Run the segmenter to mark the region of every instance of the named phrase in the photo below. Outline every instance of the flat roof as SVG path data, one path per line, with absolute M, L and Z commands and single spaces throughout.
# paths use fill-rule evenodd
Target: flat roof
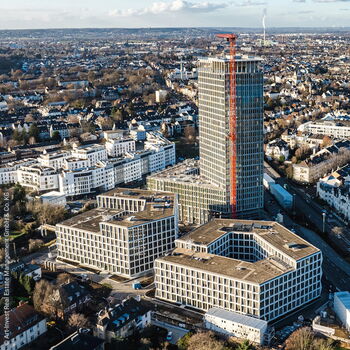
M 221 189 L 219 186 L 204 177 L 197 174 L 199 171 L 199 161 L 192 159 L 187 159 L 187 160 L 174 166 L 168 168 L 157 173 L 153 175 L 148 176 L 148 178 L 161 180 L 164 181 L 169 181 L 181 184 L 189 185 L 198 186 L 205 188 L 213 189 L 217 190 Z
M 134 189 L 120 188 L 114 188 L 114 189 L 99 195 L 97 196 L 100 197 L 115 197 L 135 199 L 142 199 L 156 202 L 159 199 L 164 199 L 166 198 L 170 200 L 174 200 L 175 194 L 170 192 L 164 192 L 151 190 L 137 189 L 139 188 Z
M 189 240 L 199 244 L 207 245 L 229 232 L 240 233 L 254 233 L 283 253 L 296 260 L 298 260 L 310 255 L 319 251 L 319 249 L 286 228 L 282 225 L 276 222 L 270 221 L 244 220 L 222 219 L 215 219 L 195 229 L 195 230 L 180 238 L 181 241 Z
M 174 202 L 175 196 L 173 193 L 134 189 L 117 188 L 98 196 L 101 198 L 105 197 L 126 198 L 137 200 L 143 200 L 145 204 L 142 211 L 132 212 L 125 209 L 96 208 L 80 214 L 58 224 L 90 232 L 100 233 L 100 228 L 99 224 L 103 222 L 120 226 L 131 227 L 174 215 Z
M 185 266 L 219 275 L 225 276 L 242 281 L 260 284 L 275 278 L 288 271 L 292 271 L 293 267 L 287 268 L 283 268 L 276 265 L 267 259 L 260 260 L 254 263 L 222 256 L 194 251 L 189 249 L 177 248 L 173 250 L 171 255 L 166 256 L 156 259 L 160 261 L 168 262 L 172 264 L 177 264 L 181 266 Z
M 124 210 L 120 210 L 100 208 L 96 208 L 77 215 L 58 224 L 60 226 L 67 226 L 81 230 L 90 232 L 99 233 L 100 231 L 100 225 L 99 227 L 100 222 L 106 222 L 108 217 L 120 214 L 124 212 Z
M 205 316 L 213 316 L 240 324 L 253 328 L 262 330 L 266 329 L 268 323 L 267 321 L 252 317 L 247 315 L 235 313 L 236 312 L 225 310 L 226 309 L 215 308 L 211 308 L 206 312 Z
M 213 62 L 217 61 L 224 62 L 229 62 L 230 60 L 230 56 L 228 55 L 224 55 L 226 56 L 218 56 L 200 57 L 199 60 L 202 61 L 206 61 Z M 259 61 L 257 62 L 263 61 L 263 59 L 259 57 L 255 56 L 245 55 L 236 55 L 235 58 L 236 62 L 242 62 Z

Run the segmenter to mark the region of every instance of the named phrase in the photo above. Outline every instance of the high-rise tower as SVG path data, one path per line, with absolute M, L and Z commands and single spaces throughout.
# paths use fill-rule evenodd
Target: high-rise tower
M 260 67 L 260 60 L 253 57 L 242 57 L 236 56 L 236 72 L 235 76 L 236 82 L 235 100 L 236 107 L 235 138 L 236 145 L 234 150 L 229 136 L 230 128 L 230 58 L 207 58 L 199 60 L 199 75 L 198 79 L 199 89 L 199 118 L 200 174 L 227 192 L 227 199 L 229 203 L 232 189 L 232 166 L 236 166 L 236 197 L 237 203 L 236 212 L 241 212 L 254 209 L 263 208 L 263 186 L 262 182 L 263 174 L 263 74 Z M 236 164 L 232 164 L 232 154 L 235 150 L 236 154 Z
M 163 171 L 148 178 L 148 188 L 153 190 L 174 192 L 178 194 L 180 221 L 203 224 L 213 217 L 230 217 L 244 213 L 249 217 L 250 213 L 263 207 L 263 73 L 261 67 L 261 60 L 255 57 L 245 56 L 236 56 L 231 54 L 230 57 L 212 57 L 200 59 L 198 72 L 199 100 L 199 125 L 200 159 L 199 163 L 189 160 L 172 168 Z M 229 35 L 221 35 L 226 39 Z M 229 37 L 235 38 L 234 34 Z

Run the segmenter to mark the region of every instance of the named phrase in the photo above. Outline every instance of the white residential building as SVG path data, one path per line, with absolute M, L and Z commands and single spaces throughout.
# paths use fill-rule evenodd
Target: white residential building
M 334 293 L 334 310 L 336 314 L 346 329 L 350 332 L 350 292 L 346 291 L 342 291 L 344 292 L 338 292 Z
M 321 120 L 317 121 L 310 121 L 299 126 L 298 129 L 299 131 L 309 133 L 316 134 L 320 134 L 329 136 L 333 138 L 340 139 L 350 138 L 350 121 L 334 120 Z
M 44 166 L 53 168 L 57 170 L 63 168 L 64 166 L 65 159 L 69 157 L 70 156 L 70 152 L 66 151 L 62 151 L 50 153 L 45 152 L 37 159 L 39 163 Z
M 265 154 L 268 158 L 269 157 L 279 160 L 282 158 L 286 161 L 289 157 L 289 148 L 287 142 L 284 141 L 280 139 L 276 139 L 266 144 Z
M 65 159 L 63 163 L 63 169 L 68 170 L 75 170 L 79 169 L 88 168 L 90 165 L 90 161 L 87 159 L 75 158 L 77 157 L 70 156 Z
M 98 207 L 56 225 L 58 257 L 92 267 L 130 278 L 142 275 L 153 269 L 153 263 L 156 258 L 165 254 L 174 248 L 174 242 L 178 233 L 177 199 L 174 194 L 163 192 L 159 193 L 145 190 L 130 190 L 118 188 L 97 197 Z
M 193 307 L 205 311 L 215 307 L 269 321 L 276 319 L 317 298 L 321 294 L 322 260 L 322 254 L 320 250 L 276 222 L 246 220 L 216 219 L 175 240 L 176 248 L 172 253 L 157 259 L 154 264 L 156 293 L 156 297 L 168 301 Z
M 59 185 L 58 184 L 58 173 L 54 168 L 42 166 L 40 165 L 34 164 L 29 166 L 24 166 L 17 170 L 17 180 L 22 186 L 31 188 L 36 191 L 48 191 L 58 189 Z
M 136 149 L 136 145 L 135 140 L 131 139 L 128 139 L 122 138 L 120 139 L 108 139 L 105 145 L 107 152 L 108 156 L 113 157 L 118 157 L 126 153 L 130 152 L 134 152 Z
M 33 158 L 29 158 L 23 160 L 7 163 L 3 165 L 0 165 L 0 185 L 9 184 L 13 184 L 18 182 L 17 170 L 21 167 L 24 166 L 29 166 L 33 164 L 37 163 L 37 160 Z
M 32 342 L 47 331 L 46 320 L 43 316 L 36 312 L 33 307 L 27 304 L 23 304 L 9 311 L 9 319 L 7 322 L 4 314 L 0 316 L 0 327 L 1 331 L 0 342 L 0 350 L 8 350 L 19 349 Z M 5 342 L 3 332 L 5 329 L 5 322 L 9 323 L 9 338 L 8 343 Z
M 318 196 L 326 202 L 332 207 L 348 221 L 350 222 L 350 165 L 348 165 L 335 172 L 331 175 L 324 178 L 320 179 L 317 184 L 317 192 Z
M 268 335 L 268 322 L 263 320 L 218 308 L 210 308 L 204 317 L 205 327 L 210 330 L 230 336 L 249 340 L 260 345 L 264 344 Z
M 94 165 L 99 161 L 104 161 L 108 159 L 106 148 L 102 145 L 96 144 L 92 144 L 94 145 L 83 146 L 77 147 L 72 150 L 71 155 L 76 158 L 85 159 L 89 160 L 89 166 L 93 166 Z

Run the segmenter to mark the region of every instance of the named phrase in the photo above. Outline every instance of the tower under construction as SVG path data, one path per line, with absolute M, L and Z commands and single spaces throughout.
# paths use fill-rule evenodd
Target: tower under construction
M 179 211 L 180 219 L 186 222 L 204 223 L 214 216 L 233 217 L 259 209 L 263 207 L 263 75 L 260 58 L 245 56 L 237 56 L 231 42 L 231 48 L 230 55 L 221 57 L 207 57 L 199 60 L 198 75 L 199 103 L 199 135 L 200 163 L 190 160 L 152 176 L 148 180 L 148 185 L 150 189 L 176 192 L 179 197 Z M 228 39 L 235 40 L 235 36 L 231 34 L 220 36 Z

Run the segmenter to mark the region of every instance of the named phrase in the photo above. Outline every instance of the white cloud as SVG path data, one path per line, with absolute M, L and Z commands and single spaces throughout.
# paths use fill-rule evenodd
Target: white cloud
M 124 10 L 118 10 L 116 9 L 109 12 L 109 16 L 123 17 L 134 16 L 138 16 L 150 14 L 157 15 L 166 13 L 183 12 L 211 12 L 220 9 L 228 7 L 230 3 L 219 3 L 203 2 L 197 3 L 184 0 L 174 0 L 170 2 L 161 1 L 152 3 L 151 6 L 143 8 L 135 9 L 131 8 Z
M 265 1 L 246 0 L 242 2 L 237 4 L 238 6 L 247 7 L 260 6 L 267 5 L 267 2 Z

